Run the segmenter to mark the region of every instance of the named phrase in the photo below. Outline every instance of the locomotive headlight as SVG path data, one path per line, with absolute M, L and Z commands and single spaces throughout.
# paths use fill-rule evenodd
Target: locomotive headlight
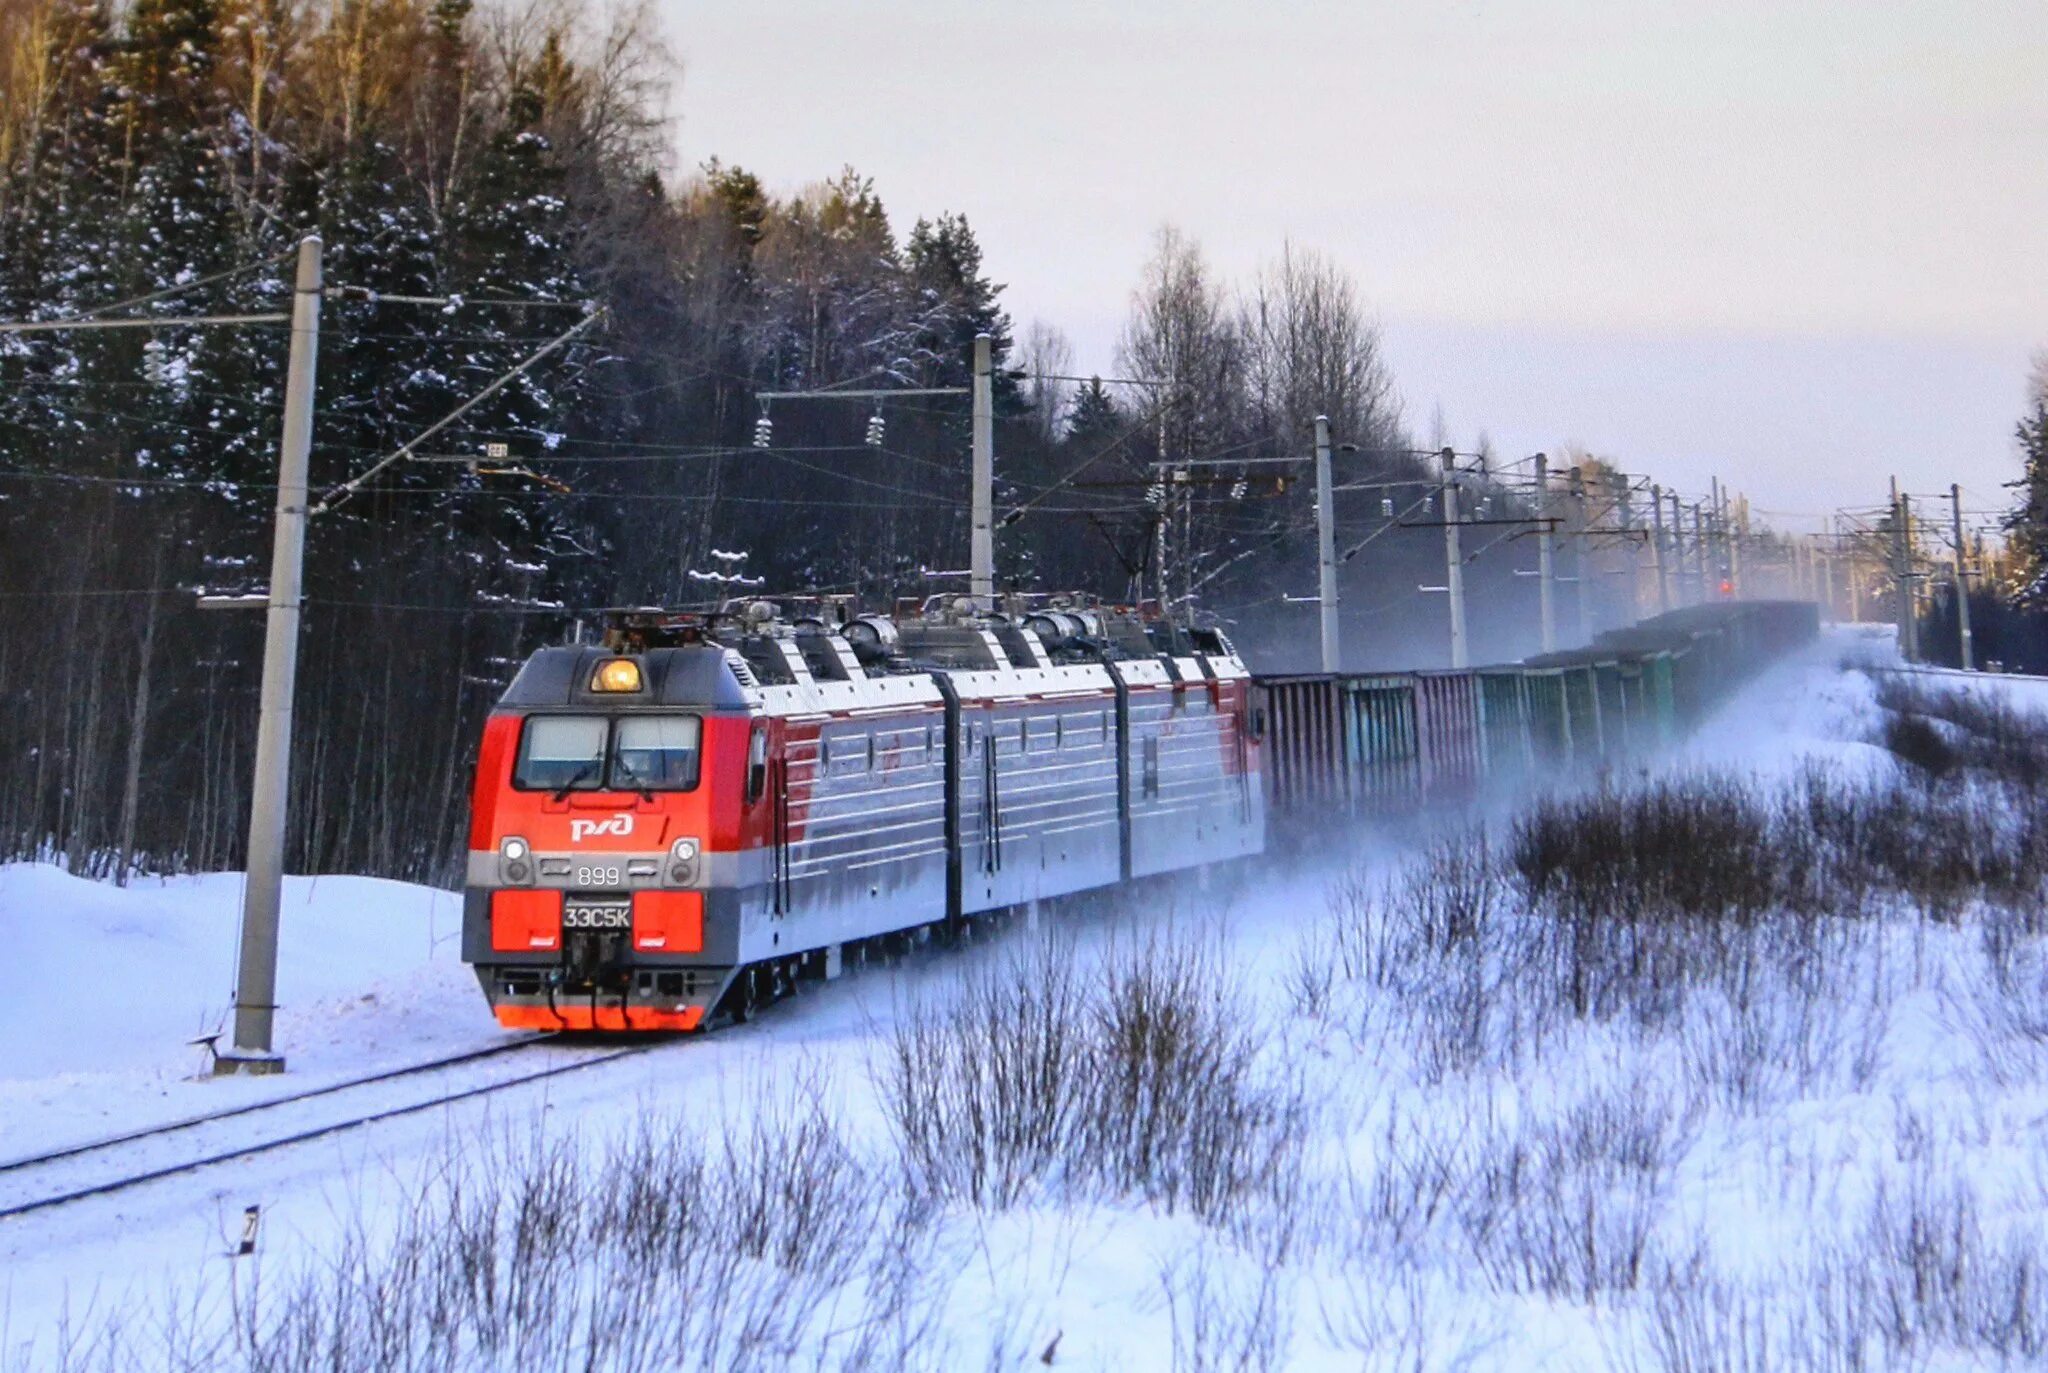
M 621 692 L 636 693 L 642 690 L 642 678 L 639 664 L 630 658 L 614 658 L 604 662 L 595 669 L 591 680 L 590 689 L 595 692 Z
M 532 878 L 531 853 L 527 841 L 516 835 L 504 839 L 500 844 L 501 866 L 501 876 L 507 882 L 513 884 L 525 884 Z
M 685 837 L 675 840 L 671 847 L 668 874 L 670 882 L 679 885 L 687 884 L 695 879 L 700 848 L 698 839 L 691 837 Z

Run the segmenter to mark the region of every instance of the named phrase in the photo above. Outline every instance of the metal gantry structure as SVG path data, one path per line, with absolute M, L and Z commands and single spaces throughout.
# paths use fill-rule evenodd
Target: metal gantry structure
M 1955 617 L 1954 662 L 1967 671 L 1986 666 L 1977 647 L 1970 603 L 1972 589 L 2003 583 L 2009 576 L 2003 543 L 2004 511 L 1966 508 L 1962 485 L 1952 482 L 1946 490 L 1923 493 L 1909 491 L 1894 476 L 1882 505 L 1840 508 L 1829 517 L 1825 531 L 1805 542 L 1805 586 L 1834 614 L 1853 621 L 1893 622 L 1901 655 L 1913 663 L 1948 654 L 1948 646 L 1924 641 L 1922 621 L 1931 607 L 1945 601 Z
M 1167 490 L 1219 484 L 1242 496 L 1250 469 L 1311 469 L 1315 487 L 1316 590 L 1284 601 L 1318 606 L 1319 657 L 1325 671 L 1342 670 L 1342 566 L 1393 528 L 1442 530 L 1445 576 L 1414 591 L 1446 596 L 1449 660 L 1454 668 L 1470 664 L 1466 569 L 1503 542 L 1534 537 L 1537 567 L 1514 573 L 1537 578 L 1542 650 L 1547 654 L 1560 648 L 1557 593 L 1568 589 L 1576 642 L 1588 642 L 1598 627 L 1601 578 L 1626 578 L 1626 616 L 1631 619 L 1692 604 L 1750 596 L 1797 594 L 1806 585 L 1797 545 L 1751 529 L 1749 502 L 1714 479 L 1704 499 L 1685 504 L 1680 492 L 1602 464 L 1570 466 L 1559 479 L 1546 453 L 1496 466 L 1484 454 L 1442 449 L 1373 449 L 1336 441 L 1326 416 L 1316 416 L 1313 452 L 1296 457 L 1165 459 L 1153 463 L 1153 483 Z M 1433 476 L 1381 481 L 1342 481 L 1333 470 L 1334 457 L 1357 454 L 1433 460 Z M 1364 537 L 1344 548 L 1340 495 L 1377 492 L 1381 499 L 1381 518 Z M 1492 538 L 1467 540 L 1480 527 L 1500 530 Z M 1560 538 L 1568 569 L 1557 566 Z

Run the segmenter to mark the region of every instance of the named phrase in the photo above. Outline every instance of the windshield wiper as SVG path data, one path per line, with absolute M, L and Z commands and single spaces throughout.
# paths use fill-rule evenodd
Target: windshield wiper
M 577 788 L 580 784 L 594 776 L 601 763 L 601 759 L 594 758 L 585 762 L 553 795 L 552 800 L 558 803 L 566 799 L 569 792 Z
M 654 799 L 652 791 L 629 764 L 624 760 L 623 756 L 615 755 L 612 760 L 614 772 L 633 784 L 634 788 L 643 799 L 651 803 Z

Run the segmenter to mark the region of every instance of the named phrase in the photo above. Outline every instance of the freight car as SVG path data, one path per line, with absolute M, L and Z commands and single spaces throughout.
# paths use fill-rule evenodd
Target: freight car
M 1809 602 L 1703 603 L 1598 636 L 1590 647 L 1472 671 L 1260 676 L 1253 681 L 1248 732 L 1262 749 L 1273 815 L 1280 822 L 1372 813 L 1472 800 L 1486 784 L 1513 783 L 1533 773 L 1550 777 L 1644 753 L 1682 736 L 1735 687 L 1774 658 L 1818 634 L 1818 608 Z
M 1221 632 L 1070 599 L 988 613 L 969 601 L 937 602 L 900 618 L 853 615 L 845 607 L 757 601 L 720 614 L 612 612 L 601 644 L 543 648 L 525 664 L 486 724 L 473 799 L 462 946 L 500 1023 L 527 1029 L 692 1030 L 719 1016 L 743 1018 L 802 979 L 835 977 L 849 959 L 1045 899 L 1264 851 L 1269 809 L 1289 822 L 1468 799 L 1489 782 L 1595 764 L 1674 739 L 1746 674 L 1818 629 L 1811 604 L 1750 602 L 1695 607 L 1601 637 L 1589 649 L 1478 671 L 1252 677 Z

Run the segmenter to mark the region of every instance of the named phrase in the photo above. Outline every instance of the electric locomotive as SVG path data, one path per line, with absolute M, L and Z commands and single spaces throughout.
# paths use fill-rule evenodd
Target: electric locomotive
M 468 846 L 462 949 L 501 1025 L 538 1030 L 694 1030 L 719 1017 L 742 1018 L 801 978 L 834 978 L 849 958 L 928 926 L 952 926 L 1035 901 L 1262 851 L 1266 803 L 1244 665 L 1221 632 L 1063 598 L 1035 603 L 936 599 L 911 616 L 854 615 L 846 604 L 749 602 L 712 615 L 645 610 L 609 612 L 601 644 L 542 648 L 525 663 L 488 719 L 480 749 Z

